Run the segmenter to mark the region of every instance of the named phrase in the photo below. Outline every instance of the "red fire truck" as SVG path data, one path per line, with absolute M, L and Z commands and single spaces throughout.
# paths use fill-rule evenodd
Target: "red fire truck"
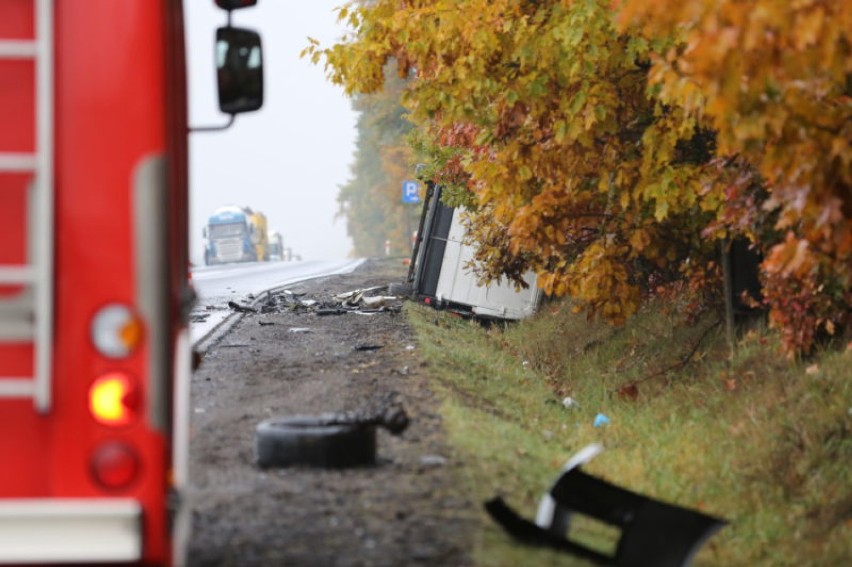
M 179 564 L 188 529 L 186 506 L 181 506 L 187 475 L 189 360 L 187 318 L 192 296 L 188 283 L 187 208 L 187 109 L 182 7 L 180 0 L 0 0 L 0 564 L 78 563 Z M 230 27 L 231 9 L 253 4 L 255 0 L 215 0 L 227 13 L 228 26 L 217 29 L 215 45 L 220 109 L 232 116 L 262 105 L 262 67 L 259 37 L 253 32 Z

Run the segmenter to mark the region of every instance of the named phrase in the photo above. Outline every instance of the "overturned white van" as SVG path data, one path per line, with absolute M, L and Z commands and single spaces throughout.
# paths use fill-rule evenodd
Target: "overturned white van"
M 514 283 L 504 279 L 486 286 L 480 285 L 471 270 L 465 267 L 474 256 L 475 248 L 464 243 L 465 228 L 460 218 L 461 209 L 446 206 L 440 201 L 441 188 L 430 186 L 427 191 L 408 277 L 411 298 L 440 309 L 445 309 L 466 315 L 492 319 L 518 320 L 531 316 L 537 309 L 543 295 L 536 284 L 536 275 L 532 272 L 527 273 L 524 279 L 528 285 L 528 289 L 516 290 Z

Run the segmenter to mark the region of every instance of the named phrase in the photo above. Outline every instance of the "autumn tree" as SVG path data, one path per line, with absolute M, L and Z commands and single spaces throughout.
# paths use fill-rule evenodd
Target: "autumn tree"
M 329 48 L 309 47 L 313 61 L 324 60 L 330 77 L 350 94 L 375 92 L 383 86 L 383 66 L 394 60 L 400 77 L 410 78 L 401 98 L 419 132 L 419 146 L 432 161 L 432 178 L 451 187 L 451 197 L 471 210 L 471 235 L 479 243 L 478 264 L 483 277 L 518 276 L 526 269 L 535 269 L 546 292 L 575 297 L 589 311 L 618 324 L 638 309 L 644 297 L 667 285 L 693 281 L 713 291 L 714 238 L 743 234 L 767 251 L 766 288 L 774 322 L 783 328 L 789 347 L 807 350 L 818 326 L 830 331 L 849 312 L 849 132 L 849 9 L 842 3 L 807 1 L 788 3 L 759 0 L 676 2 L 577 0 L 522 2 L 514 0 L 378 1 L 348 4 L 338 13 L 354 30 L 345 40 Z M 796 309 L 804 315 L 790 317 L 785 290 L 796 290 Z
M 400 201 L 400 190 L 403 180 L 411 176 L 411 152 L 406 143 L 406 136 L 412 125 L 404 118 L 404 109 L 398 104 L 403 85 L 403 80 L 390 77 L 381 90 L 375 93 L 359 95 L 352 98 L 353 109 L 358 113 L 356 147 L 350 178 L 338 192 L 339 216 L 346 218 L 349 235 L 353 241 L 355 254 L 362 256 L 377 256 L 385 254 L 385 241 L 390 240 L 392 255 L 406 255 L 410 249 L 410 232 L 416 210 Z
M 764 280 L 771 321 L 781 329 L 788 347 L 809 350 L 816 332 L 834 333 L 837 325 L 848 325 L 852 299 L 852 148 L 852 43 L 852 4 L 827 0 L 780 2 L 769 0 L 705 0 L 693 2 L 626 0 L 620 3 L 619 22 L 621 29 L 638 28 L 645 38 L 672 37 L 676 41 L 667 49 L 653 54 L 650 80 L 661 101 L 684 108 L 686 116 L 717 132 L 717 157 L 728 164 L 726 173 L 710 170 L 702 183 L 720 203 L 716 232 L 743 233 L 765 250 Z M 761 214 L 771 211 L 774 234 L 759 233 Z

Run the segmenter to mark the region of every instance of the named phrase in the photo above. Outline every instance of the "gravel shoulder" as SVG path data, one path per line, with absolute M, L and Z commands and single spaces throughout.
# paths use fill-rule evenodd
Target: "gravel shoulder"
M 462 491 L 460 462 L 452 456 L 442 428 L 437 399 L 429 387 L 428 366 L 421 360 L 404 315 L 392 312 L 319 316 L 314 312 L 284 309 L 268 313 L 248 313 L 224 336 L 208 348 L 192 379 L 192 414 L 190 462 L 193 531 L 189 565 L 388 566 L 469 566 L 476 516 L 473 505 Z M 398 438 L 379 428 L 377 466 L 340 470 L 301 468 L 261 469 L 254 464 L 253 443 L 256 424 L 267 418 L 371 409 L 392 395 L 401 401 L 412 421 L 408 429 Z M 302 300 L 329 301 L 334 294 L 403 280 L 404 268 L 398 261 L 369 260 L 352 274 L 311 280 L 288 288 Z M 370 350 L 355 350 L 360 346 L 381 347 Z

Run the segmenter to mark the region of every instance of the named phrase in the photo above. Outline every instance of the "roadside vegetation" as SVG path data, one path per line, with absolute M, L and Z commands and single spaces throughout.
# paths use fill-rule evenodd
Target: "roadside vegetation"
M 352 96 L 385 97 L 383 114 L 405 120 L 411 162 L 422 162 L 421 177 L 444 187 L 447 203 L 468 208 L 470 238 L 477 243 L 476 270 L 485 281 L 507 277 L 517 282 L 531 269 L 547 294 L 573 298 L 579 309 L 618 326 L 639 311 L 654 294 L 680 286 L 719 288 L 718 250 L 733 241 L 745 242 L 760 258 L 760 297 L 788 355 L 809 354 L 823 336 L 841 336 L 852 324 L 852 140 L 852 6 L 849 2 L 753 0 L 548 0 L 525 3 L 512 0 L 348 1 L 336 11 L 351 31 L 331 47 L 310 40 L 302 54 L 325 67 L 329 78 Z M 391 191 L 384 193 L 397 203 L 405 154 L 383 145 Z M 393 121 L 381 143 L 402 144 L 405 128 Z M 360 185 L 359 169 L 355 168 L 353 185 Z
M 792 363 L 779 354 L 777 337 L 760 323 L 744 331 L 732 362 L 716 315 L 705 314 L 690 323 L 661 302 L 650 304 L 620 329 L 590 321 L 574 312 L 568 302 L 548 303 L 534 319 L 517 324 L 484 326 L 424 307 L 411 306 L 406 310 L 415 328 L 422 353 L 436 379 L 434 386 L 442 395 L 445 424 L 474 502 L 480 504 L 499 493 L 525 517 L 532 519 L 541 494 L 552 484 L 566 458 L 590 442 L 601 442 L 606 450 L 585 469 L 623 487 L 672 503 L 725 518 L 730 522 L 703 547 L 694 565 L 743 566 L 833 566 L 847 564 L 852 556 L 852 441 L 849 436 L 852 407 L 852 348 L 823 349 L 808 359 Z M 475 560 L 481 566 L 545 565 L 582 565 L 571 557 L 515 544 L 484 512 Z M 581 526 L 575 536 L 596 547 L 611 545 L 613 537 Z M 611 423 L 597 428 L 592 424 L 597 413 L 605 414 Z M 562 399 L 570 396 L 578 405 L 566 408 Z
M 368 120 L 382 136 L 364 136 L 359 160 L 381 145 L 384 195 L 398 204 L 400 180 L 419 162 L 421 180 L 443 186 L 446 204 L 465 207 L 469 241 L 477 250 L 472 267 L 484 284 L 505 277 L 517 283 L 531 270 L 551 301 L 532 322 L 488 329 L 418 308 L 408 310 L 444 392 L 447 423 L 478 501 L 503 492 L 511 504 L 531 516 L 538 498 L 569 455 L 593 440 L 608 448 L 590 470 L 631 489 L 726 518 L 732 522 L 703 549 L 699 565 L 847 565 L 852 561 L 849 428 L 852 304 L 852 2 L 731 0 L 544 0 L 530 3 L 513 0 L 352 0 L 336 11 L 350 31 L 334 46 L 310 40 L 303 53 L 351 96 L 376 101 L 374 116 L 394 116 L 393 128 Z M 479 555 L 481 565 L 551 564 L 554 557 L 531 560 L 486 521 Z M 353 170 L 353 192 L 340 197 L 350 213 L 379 209 L 368 178 L 380 169 L 368 160 Z M 753 254 L 754 285 L 733 286 L 738 247 Z M 762 311 L 762 323 L 741 328 L 734 355 L 734 308 Z M 390 228 L 361 213 L 348 215 L 365 234 Z M 592 425 L 599 412 L 611 420 L 603 428 Z M 717 315 L 723 302 L 728 307 L 724 325 Z M 579 403 L 568 409 L 561 402 L 569 395 Z

